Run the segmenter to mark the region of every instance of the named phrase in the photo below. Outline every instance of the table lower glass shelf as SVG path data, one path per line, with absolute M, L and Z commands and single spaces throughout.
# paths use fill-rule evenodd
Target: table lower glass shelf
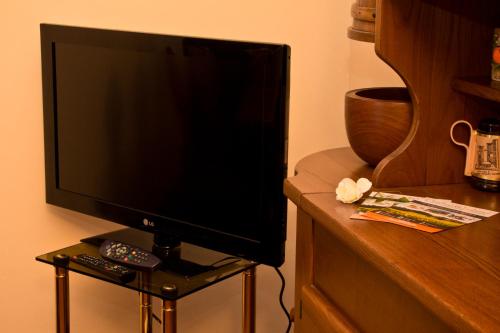
M 186 243 L 181 244 L 179 257 L 163 263 L 160 268 L 150 272 L 138 270 L 135 279 L 129 282 L 125 283 L 94 270 L 71 261 L 65 268 L 71 271 L 85 275 L 164 299 L 177 300 L 197 291 L 205 288 L 258 265 L 258 263 Z M 36 260 L 55 266 L 54 257 L 60 253 L 70 257 L 80 254 L 88 254 L 99 258 L 99 244 L 105 239 L 109 239 L 119 241 L 133 245 L 151 252 L 153 241 L 153 235 L 139 230 L 128 228 L 90 238 L 83 242 L 62 249 L 38 256 Z

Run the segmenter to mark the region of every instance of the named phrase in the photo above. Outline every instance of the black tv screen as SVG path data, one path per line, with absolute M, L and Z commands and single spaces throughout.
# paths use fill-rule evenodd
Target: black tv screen
M 173 236 L 182 240 L 276 266 L 283 262 L 286 230 L 286 201 L 282 193 L 282 184 L 287 172 L 287 140 L 290 49 L 287 45 L 207 39 L 41 24 L 41 39 L 46 173 L 46 198 L 48 203 L 74 210 L 154 233 Z

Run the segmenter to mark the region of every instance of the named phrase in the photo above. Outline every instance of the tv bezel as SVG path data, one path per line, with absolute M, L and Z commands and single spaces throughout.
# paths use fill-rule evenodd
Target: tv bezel
M 283 44 L 259 43 L 146 33 L 45 24 L 40 24 L 41 44 L 45 163 L 46 202 L 50 204 L 153 233 L 175 234 L 180 240 L 242 257 L 273 266 L 279 266 L 284 262 L 286 233 L 287 203 L 282 187 L 287 174 L 288 130 L 290 55 L 290 46 Z M 271 142 L 264 142 L 275 150 L 270 158 L 273 181 L 266 183 L 265 191 L 271 191 L 276 197 L 276 216 L 268 217 L 268 221 L 257 221 L 257 239 L 251 239 L 183 221 L 179 221 L 165 216 L 160 216 L 131 207 L 127 207 L 81 194 L 60 189 L 58 184 L 57 149 L 57 118 L 55 63 L 55 43 L 71 43 L 110 47 L 130 46 L 141 49 L 159 49 L 173 39 L 189 39 L 214 43 L 226 43 L 243 46 L 251 44 L 269 48 L 279 48 L 282 53 L 282 75 L 277 121 L 277 130 Z M 278 200 L 278 191 L 281 195 Z

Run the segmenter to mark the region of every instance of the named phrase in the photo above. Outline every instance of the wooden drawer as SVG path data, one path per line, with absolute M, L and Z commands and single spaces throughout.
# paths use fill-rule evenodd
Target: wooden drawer
M 452 330 L 410 294 L 389 278 L 346 246 L 318 223 L 313 223 L 313 284 L 333 306 L 341 310 L 344 315 L 357 327 L 362 331 L 371 332 L 445 332 Z
M 302 331 L 307 332 L 324 333 L 339 332 L 345 333 L 352 332 L 358 332 L 335 306 L 317 289 L 313 285 L 302 287 L 301 297 L 300 314 L 302 327 L 307 328 Z

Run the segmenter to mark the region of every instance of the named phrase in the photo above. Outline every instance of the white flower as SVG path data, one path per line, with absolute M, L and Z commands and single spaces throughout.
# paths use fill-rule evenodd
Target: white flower
M 339 183 L 336 189 L 336 193 L 337 195 L 336 199 L 344 203 L 352 203 L 360 199 L 364 195 L 362 194 L 366 192 L 371 188 L 372 184 L 369 180 L 365 178 L 361 178 L 356 182 L 349 178 L 343 178 Z
M 363 193 L 367 192 L 372 186 L 372 184 L 368 179 L 364 178 L 359 178 L 356 183 L 358 189 Z

